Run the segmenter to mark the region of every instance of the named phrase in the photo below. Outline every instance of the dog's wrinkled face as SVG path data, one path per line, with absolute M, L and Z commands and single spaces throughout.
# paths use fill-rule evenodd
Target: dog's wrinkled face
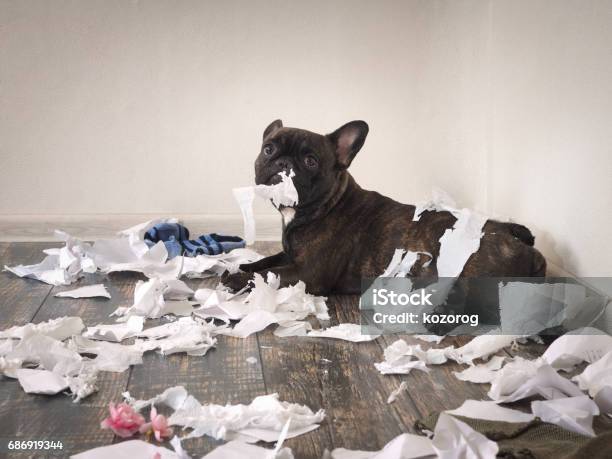
M 304 207 L 327 200 L 334 191 L 341 172 L 347 168 L 363 144 L 368 132 L 368 125 L 362 121 L 352 121 L 330 134 L 322 135 L 300 129 L 283 127 L 281 120 L 275 120 L 264 131 L 261 151 L 255 162 L 255 184 L 274 184 L 280 181 L 279 172 L 293 170 L 295 174 L 293 181 L 298 192 L 299 200 L 298 207 Z

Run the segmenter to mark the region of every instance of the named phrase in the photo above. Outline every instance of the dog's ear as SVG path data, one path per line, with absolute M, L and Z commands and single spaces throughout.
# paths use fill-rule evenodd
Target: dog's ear
M 265 130 L 263 134 L 263 139 L 265 139 L 279 129 L 283 127 L 283 125 L 282 120 L 278 119 L 274 121 L 265 129 Z
M 367 123 L 359 120 L 360 121 L 352 121 L 346 124 L 327 136 L 332 142 L 336 150 L 336 156 L 338 165 L 342 168 L 348 168 L 354 158 L 363 145 L 369 130 Z

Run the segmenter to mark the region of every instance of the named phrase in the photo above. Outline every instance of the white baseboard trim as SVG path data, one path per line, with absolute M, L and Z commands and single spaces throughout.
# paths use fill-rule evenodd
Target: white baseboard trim
M 83 215 L 0 215 L 0 241 L 7 242 L 34 241 L 51 241 L 56 240 L 53 235 L 54 229 L 59 229 L 83 240 L 90 240 L 114 237 L 118 231 L 155 218 L 166 217 L 176 217 L 186 226 L 194 237 L 203 234 L 216 232 L 227 235 L 243 235 L 243 224 L 242 217 L 238 215 L 212 215 L 198 214 L 176 215 L 144 214 L 88 214 Z M 281 215 L 262 215 L 256 217 L 257 240 L 272 241 L 279 241 L 281 237 Z

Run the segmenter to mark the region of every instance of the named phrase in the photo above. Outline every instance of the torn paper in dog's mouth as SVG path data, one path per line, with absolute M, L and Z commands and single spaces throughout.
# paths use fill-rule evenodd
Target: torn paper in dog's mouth
M 295 207 L 298 203 L 298 192 L 294 185 L 292 178 L 296 175 L 291 169 L 288 174 L 283 171 L 276 175 L 281 177 L 278 183 L 271 185 L 259 185 L 236 188 L 233 189 L 233 194 L 240 208 L 244 223 L 244 239 L 248 245 L 254 243 L 256 236 L 256 229 L 253 208 L 253 204 L 255 196 L 259 196 L 264 199 L 271 200 L 274 206 L 278 209 L 282 207 Z

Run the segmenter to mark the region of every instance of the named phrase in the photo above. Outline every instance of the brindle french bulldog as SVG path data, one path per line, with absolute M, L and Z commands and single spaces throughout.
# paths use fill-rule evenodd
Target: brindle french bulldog
M 327 136 L 300 129 L 283 127 L 282 120 L 276 120 L 265 129 L 261 151 L 255 162 L 256 184 L 273 184 L 280 179 L 279 172 L 292 170 L 296 173 L 293 179 L 300 200 L 294 208 L 280 207 L 283 219 L 282 252 L 253 263 L 240 265 L 241 272 L 223 277 L 222 283 L 235 291 L 245 287 L 255 271 L 265 277 L 268 270 L 280 276 L 281 287 L 304 281 L 309 293 L 321 295 L 333 293 L 360 294 L 361 278 L 374 278 L 383 274 L 396 248 L 433 254 L 431 264 L 427 256 L 421 256 L 410 272 L 410 276 L 435 277 L 440 236 L 455 224 L 456 218 L 449 212 L 424 211 L 418 221 L 412 221 L 416 206 L 399 203 L 376 192 L 362 189 L 347 170 L 364 143 L 369 130 L 365 121 L 351 121 Z M 546 260 L 534 247 L 534 238 L 529 230 L 521 225 L 488 220 L 484 227 L 479 250 L 470 257 L 461 273 L 462 277 L 526 277 L 545 276 Z

